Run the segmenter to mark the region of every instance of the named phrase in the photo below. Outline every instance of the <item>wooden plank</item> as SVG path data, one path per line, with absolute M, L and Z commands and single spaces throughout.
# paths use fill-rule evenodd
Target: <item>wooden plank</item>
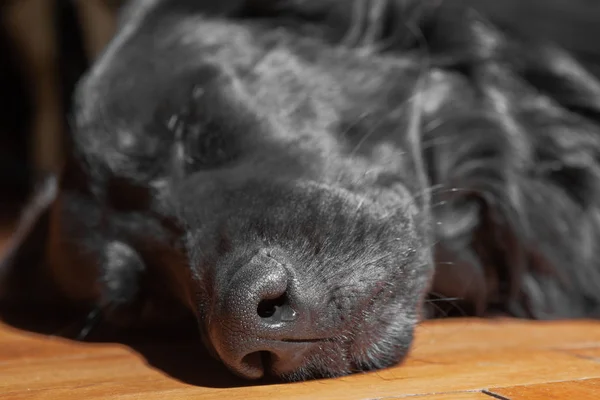
M 483 393 L 479 391 L 475 392 L 458 392 L 452 393 L 434 394 L 422 396 L 412 396 L 408 397 L 409 399 L 420 400 L 494 400 L 494 397 Z M 407 399 L 407 397 L 398 397 L 396 398 L 386 398 L 385 400 Z
M 600 321 L 592 320 L 556 321 L 533 321 L 501 318 L 495 319 L 486 319 L 466 318 L 464 319 L 448 319 L 422 324 L 417 330 L 417 337 L 412 351 L 413 357 L 422 357 L 442 350 L 446 352 L 453 351 L 469 351 L 475 349 L 484 350 L 492 346 L 496 349 L 505 348 L 526 348 L 549 349 L 566 348 L 575 346 L 600 347 Z
M 535 385 L 490 389 L 490 392 L 512 400 L 561 400 L 566 399 L 589 400 L 595 400 L 599 398 L 600 390 L 600 379 L 587 379 L 583 380 L 550 383 Z
M 480 390 L 484 388 L 518 386 L 594 377 L 600 378 L 600 363 L 562 351 L 543 349 L 549 346 L 574 344 L 574 340 L 589 342 L 599 334 L 598 325 L 584 322 L 562 323 L 536 323 L 506 320 L 499 326 L 496 321 L 480 321 L 476 322 L 450 321 L 427 323 L 420 328 L 415 351 L 403 366 L 386 370 L 336 379 L 287 384 L 240 386 L 241 382 L 230 378 L 228 374 L 217 362 L 193 357 L 183 367 L 191 375 L 198 374 L 189 384 L 169 376 L 160 362 L 153 360 L 154 367 L 149 367 L 144 357 L 122 345 L 88 345 L 60 339 L 48 339 L 40 335 L 23 334 L 7 327 L 0 329 L 0 349 L 12 349 L 2 352 L 0 390 L 10 399 L 28 398 L 95 399 L 106 398 L 107 394 L 116 399 L 216 399 L 224 397 L 235 399 L 287 398 L 292 399 L 310 398 L 317 392 L 320 399 L 336 399 L 399 398 L 412 395 Z M 182 344 L 171 349 L 174 354 L 185 354 L 190 351 Z M 497 331 L 500 326 L 504 333 L 499 338 Z M 464 396 L 453 392 L 446 396 Z

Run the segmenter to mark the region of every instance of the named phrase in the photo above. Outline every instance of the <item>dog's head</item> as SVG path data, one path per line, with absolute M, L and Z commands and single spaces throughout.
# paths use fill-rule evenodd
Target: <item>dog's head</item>
M 74 145 L 98 180 L 104 172 L 152 189 L 151 207 L 176 219 L 184 236 L 191 277 L 186 289 L 190 306 L 196 314 L 206 343 L 233 371 L 250 379 L 269 373 L 289 379 L 342 375 L 357 371 L 390 366 L 406 356 L 432 270 L 426 184 L 413 115 L 413 93 L 419 77 L 420 64 L 376 54 L 377 38 L 343 47 L 338 18 L 351 27 L 346 8 L 335 4 L 253 1 L 200 2 L 188 0 L 133 1 L 123 10 L 119 32 L 77 89 Z M 378 23 L 385 25 L 383 8 Z M 364 31 L 350 41 L 366 37 Z

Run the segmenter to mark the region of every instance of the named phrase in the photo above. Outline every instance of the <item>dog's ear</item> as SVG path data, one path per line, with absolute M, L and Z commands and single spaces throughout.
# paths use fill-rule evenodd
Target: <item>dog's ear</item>
M 0 259 L 0 302 L 5 303 L 19 302 L 21 300 L 31 300 L 33 292 L 37 294 L 36 282 L 43 284 L 42 271 L 49 226 L 49 212 L 58 192 L 58 184 L 56 176 L 51 176 L 44 179 L 35 192 L 33 197 L 26 206 L 15 231 L 10 239 L 6 250 Z
M 463 192 L 457 189 L 455 199 L 450 198 L 441 200 L 435 195 L 435 203 L 440 205 L 434 210 L 436 225 L 436 270 L 430 294 L 435 308 L 434 317 L 441 311 L 441 316 L 452 315 L 464 316 L 468 315 L 483 316 L 491 312 L 496 312 L 516 297 L 520 281 L 526 268 L 526 261 L 523 244 L 525 238 L 520 235 L 521 229 L 516 216 L 508 210 L 494 204 L 495 200 L 508 203 L 498 195 L 493 199 L 476 192 L 470 192 L 467 187 Z

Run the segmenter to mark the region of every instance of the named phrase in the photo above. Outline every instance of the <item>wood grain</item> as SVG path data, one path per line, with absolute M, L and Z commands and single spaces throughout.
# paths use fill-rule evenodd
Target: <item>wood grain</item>
M 514 400 L 544 399 L 549 400 L 577 399 L 578 400 L 594 400 L 598 398 L 600 393 L 600 379 L 583 379 L 583 380 L 560 382 L 545 384 L 526 386 L 520 386 L 496 389 L 492 389 L 491 392 L 500 396 Z
M 411 396 L 410 399 L 419 400 L 424 400 L 422 399 L 431 400 L 494 400 L 494 398 L 480 391 L 476 392 L 458 392 L 452 393 L 434 394 L 422 396 Z M 407 399 L 405 397 L 398 397 L 396 398 L 386 398 L 385 400 Z
M 147 349 L 136 351 L 122 344 L 98 344 L 82 343 L 20 331 L 5 325 L 0 326 L 0 393 L 4 393 L 3 399 L 104 399 L 192 399 L 249 399 L 282 398 L 356 399 L 401 398 L 409 396 L 431 399 L 478 399 L 493 398 L 483 390 L 509 398 L 548 399 L 546 390 L 577 394 L 576 398 L 585 398 L 586 393 L 592 394 L 600 376 L 600 324 L 594 321 L 550 322 L 543 323 L 511 320 L 474 320 L 465 319 L 428 322 L 420 326 L 412 354 L 402 366 L 386 370 L 336 379 L 290 384 L 259 384 L 250 386 L 233 378 L 219 365 L 200 352 L 191 357 L 186 356 L 195 353 L 193 344 L 152 343 L 153 357 Z M 175 373 L 156 354 L 169 355 L 172 362 L 180 361 L 186 376 Z
M 568 350 L 569 353 L 576 356 L 589 359 L 600 362 L 600 345 L 596 344 L 596 347 L 580 348 L 572 349 Z

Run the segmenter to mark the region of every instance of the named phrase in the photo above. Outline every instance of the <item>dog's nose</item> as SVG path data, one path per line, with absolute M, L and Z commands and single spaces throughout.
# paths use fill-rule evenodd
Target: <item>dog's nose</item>
M 213 311 L 209 329 L 212 343 L 223 362 L 236 374 L 249 379 L 256 379 L 263 376 L 266 368 L 271 368 L 273 372 L 282 373 L 293 370 L 303 363 L 303 353 L 311 346 L 310 340 L 303 340 L 311 337 L 311 325 L 306 304 L 298 293 L 297 285 L 285 258 L 273 254 L 272 250 L 262 249 L 250 261 L 236 272 L 223 296 Z

